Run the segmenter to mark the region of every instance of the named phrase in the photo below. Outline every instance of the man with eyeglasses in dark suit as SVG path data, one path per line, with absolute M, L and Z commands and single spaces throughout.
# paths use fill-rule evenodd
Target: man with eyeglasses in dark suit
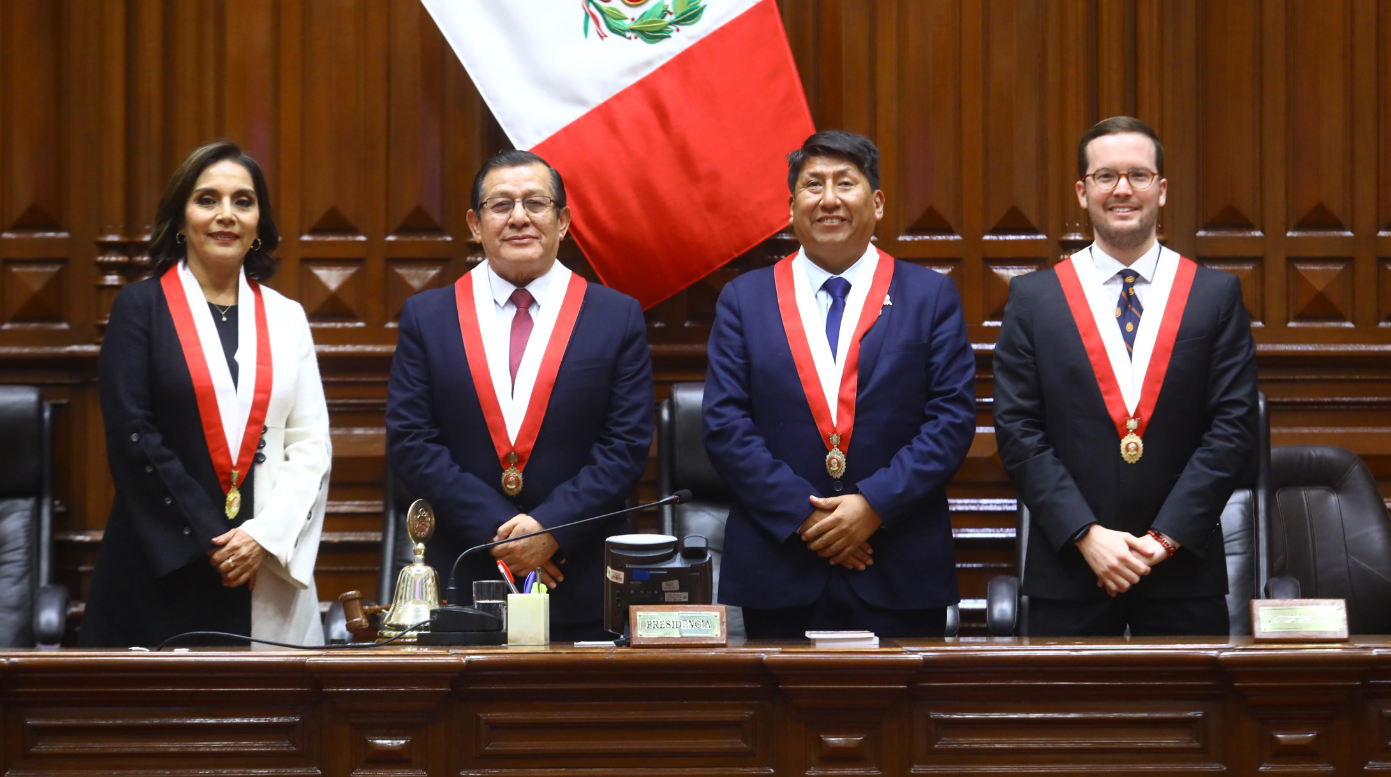
M 1237 278 L 1199 265 L 1158 244 L 1156 224 L 1167 194 L 1162 146 L 1154 129 L 1132 117 L 1114 117 L 1096 124 L 1079 143 L 1077 197 L 1092 221 L 1096 242 L 1050 269 L 1014 278 L 994 355 L 994 418 L 1000 456 L 1032 518 L 1022 588 L 1030 597 L 1029 636 L 1104 636 L 1227 635 L 1226 568 L 1220 516 L 1253 450 L 1257 407 L 1255 347 Z

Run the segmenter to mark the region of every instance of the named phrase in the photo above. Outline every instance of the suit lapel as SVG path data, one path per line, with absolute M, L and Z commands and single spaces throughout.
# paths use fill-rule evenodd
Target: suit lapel
M 870 382 L 888 332 L 893 325 L 893 317 L 894 305 L 881 306 L 878 318 L 865 335 L 861 343 L 857 393 L 863 392 Z M 902 273 L 895 272 L 894 277 L 890 283 L 888 295 L 890 299 L 900 299 L 899 290 Z M 880 260 L 897 261 L 884 254 Z

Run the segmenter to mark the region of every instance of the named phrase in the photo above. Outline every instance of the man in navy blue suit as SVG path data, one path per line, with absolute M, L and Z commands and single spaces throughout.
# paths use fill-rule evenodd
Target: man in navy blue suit
M 555 260 L 571 218 L 560 174 L 534 153 L 508 150 L 489 159 L 476 175 L 467 220 L 487 259 L 453 285 L 416 294 L 405 303 L 389 384 L 386 420 L 390 466 L 410 492 L 431 502 L 439 524 L 426 559 L 445 575 L 458 554 L 467 547 L 548 528 L 559 532 L 497 546 L 491 552 L 519 575 L 539 569 L 541 580 L 551 588 L 551 637 L 557 641 L 607 638 L 602 628 L 602 542 L 617 527 L 600 522 L 567 529 L 566 523 L 621 508 L 643 472 L 653 433 L 653 386 L 643 315 L 637 300 L 585 280 Z M 463 592 L 468 580 L 498 578 L 493 558 L 475 553 L 460 568 Z
M 800 638 L 806 630 L 867 629 L 889 637 L 942 636 L 947 608 L 959 600 L 945 487 L 965 457 L 975 430 L 974 361 L 955 285 L 937 272 L 896 260 L 872 247 L 871 238 L 885 206 L 878 175 L 878 149 L 867 138 L 837 130 L 814 133 L 789 159 L 790 219 L 802 249 L 772 267 L 748 273 L 727 284 L 720 296 L 708 347 L 709 365 L 703 408 L 705 443 L 712 462 L 736 496 L 727 524 L 719 595 L 722 602 L 742 606 L 750 638 Z

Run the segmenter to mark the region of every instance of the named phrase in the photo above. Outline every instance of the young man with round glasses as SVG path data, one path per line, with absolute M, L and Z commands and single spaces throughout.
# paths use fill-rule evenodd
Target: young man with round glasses
M 403 309 L 388 391 L 387 421 L 389 466 L 410 492 L 431 502 L 439 522 L 426 559 L 443 573 L 466 547 L 565 524 L 621 508 L 645 468 L 653 431 L 652 374 L 643 314 L 637 300 L 586 280 L 557 262 L 558 247 L 572 221 L 560 173 L 533 152 L 507 150 L 489 159 L 476 174 L 467 222 L 487 259 L 450 286 L 412 296 Z M 499 546 L 491 554 L 521 574 L 540 568 L 540 578 L 551 590 L 551 635 L 557 642 L 609 638 L 602 628 L 602 542 L 615 528 L 600 522 Z M 497 578 L 493 558 L 480 554 L 465 560 L 461 579 Z
M 1237 278 L 1199 265 L 1158 244 L 1156 224 L 1167 193 L 1162 145 L 1152 127 L 1132 117 L 1113 117 L 1090 128 L 1078 145 L 1077 199 L 1092 221 L 1096 242 L 1050 269 L 1014 278 L 994 355 L 994 418 L 1000 456 L 1031 516 L 1022 592 L 1030 596 L 1030 636 L 1120 636 L 1129 628 L 1131 636 L 1227 635 L 1226 566 L 1220 515 L 1253 451 L 1257 408 L 1255 347 Z

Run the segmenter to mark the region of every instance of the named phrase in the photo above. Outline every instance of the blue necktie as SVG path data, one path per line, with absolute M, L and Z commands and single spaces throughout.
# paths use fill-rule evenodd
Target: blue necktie
M 833 359 L 836 358 L 837 352 L 840 328 L 845 308 L 845 302 L 851 286 L 850 282 L 840 277 L 831 277 L 825 281 L 822 288 L 828 292 L 832 298 L 826 321 L 826 333 Z
M 1116 316 L 1129 355 L 1133 356 L 1133 349 L 1135 337 L 1143 311 L 1143 307 L 1135 292 L 1134 285 L 1139 276 L 1134 270 L 1128 269 L 1121 272 L 1123 286 L 1116 310 Z

